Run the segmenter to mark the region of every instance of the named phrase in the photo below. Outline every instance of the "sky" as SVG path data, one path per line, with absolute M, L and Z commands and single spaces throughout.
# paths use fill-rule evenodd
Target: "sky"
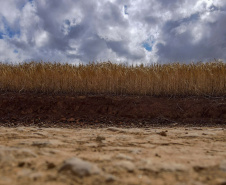
M 211 61 L 215 59 L 222 59 L 225 63 L 226 59 L 226 0 L 79 0 L 0 0 L 0 62 L 5 62 L 16 63 L 26 61 L 35 61 L 64 62 L 75 64 L 82 63 L 88 63 L 94 61 L 110 61 L 118 63 L 141 64 L 139 63 L 149 64 L 157 62 L 165 63 L 176 62 L 184 62 Z

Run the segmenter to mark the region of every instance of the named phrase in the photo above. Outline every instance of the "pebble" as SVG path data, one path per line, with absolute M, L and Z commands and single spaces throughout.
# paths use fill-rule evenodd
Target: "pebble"
M 33 172 L 32 171 L 31 169 L 20 169 L 17 174 L 18 176 L 18 178 L 22 178 L 26 177 Z
M 193 185 L 207 185 L 203 183 L 198 181 L 191 181 L 190 183 Z
M 50 143 L 49 141 L 33 141 L 32 144 L 32 146 L 45 147 L 51 144 Z
M 35 173 L 31 173 L 29 176 L 29 178 L 33 180 L 34 181 L 35 181 L 42 178 L 44 175 L 42 172 L 33 172 Z
M 219 166 L 221 170 L 226 172 L 226 160 L 223 160 L 220 164 Z
M 84 146 L 92 148 L 97 148 L 99 146 L 98 143 L 94 143 L 90 142 L 91 143 L 85 143 Z
M 27 131 L 25 127 L 20 127 L 16 128 L 17 131 L 22 132 Z
M 13 184 L 12 181 L 12 179 L 4 176 L 1 176 L 0 180 L 0 184 L 2 185 L 7 184 Z
M 65 160 L 62 166 L 60 167 L 59 172 L 68 171 L 69 171 L 73 174 L 81 177 L 86 176 L 88 176 L 96 174 L 100 174 L 101 172 L 101 171 L 96 165 L 91 163 L 87 161 L 85 161 L 79 158 L 72 158 Z
M 29 149 L 16 147 L 0 147 L 0 161 L 4 159 L 7 160 L 5 159 L 9 160 L 13 160 L 15 158 L 23 158 L 32 157 L 36 157 L 38 156 Z
M 140 148 L 132 148 L 134 149 L 130 149 L 129 151 L 134 154 L 138 154 L 142 153 L 142 149 Z
M 170 164 L 166 163 L 164 165 L 163 163 L 160 167 L 159 166 L 160 170 L 173 172 L 178 171 L 186 171 L 187 170 L 186 166 L 185 166 L 181 164 L 173 163 L 174 164 L 168 163 Z
M 56 167 L 56 165 L 54 163 L 46 161 L 47 170 L 48 169 L 52 169 Z
M 131 160 L 132 162 L 133 158 L 127 155 L 120 153 L 115 157 L 118 159 Z
M 146 171 L 154 172 L 158 172 L 160 170 L 156 168 L 153 164 L 149 163 L 146 164 L 140 165 L 139 170 Z
M 206 169 L 206 166 L 205 166 L 195 165 L 197 166 L 193 166 L 194 171 L 198 172 L 202 171 Z
M 226 185 L 226 179 L 221 178 L 217 178 L 216 181 L 217 185 Z
M 159 135 L 163 136 L 167 136 L 166 131 L 162 131 L 158 133 Z
M 15 158 L 11 155 L 8 154 L 7 156 L 6 153 L 2 151 L 0 151 L 0 163 L 1 165 L 5 164 L 9 164 L 13 162 Z
M 109 131 L 121 133 L 131 133 L 135 133 L 133 131 L 131 132 L 131 130 L 129 129 L 125 129 L 114 127 L 108 127 L 107 130 Z
M 66 120 L 69 122 L 74 122 L 75 120 L 75 118 L 70 118 Z
M 108 131 L 117 132 L 123 130 L 116 127 L 108 127 L 107 129 Z
M 43 131 L 41 132 L 34 132 L 31 134 L 42 136 L 48 136 L 50 134 L 48 133 Z
M 105 137 L 101 136 L 97 136 L 96 139 L 97 142 L 101 142 L 106 139 Z
M 175 163 L 176 164 L 172 163 L 162 163 L 162 164 L 151 162 L 153 161 L 143 161 L 139 166 L 139 170 L 149 171 L 156 172 L 163 171 L 174 172 L 181 171 L 185 171 L 187 170 L 186 166 L 185 166 L 181 164 Z
M 37 156 L 32 150 L 28 149 L 17 149 L 15 155 L 17 157 L 21 156 L 21 157 L 25 158 L 30 157 L 37 157 Z
M 129 172 L 133 172 L 135 170 L 135 166 L 132 162 L 128 161 L 121 161 L 117 163 L 116 162 L 116 166 L 118 166 L 125 169 Z
M 114 175 L 108 174 L 107 173 L 104 177 L 106 182 L 113 182 L 117 180 L 117 179 Z
M 51 145 L 54 146 L 58 146 L 66 144 L 58 140 L 50 140 L 46 141 L 36 140 L 38 141 L 33 141 L 31 145 L 33 146 L 42 147 L 46 147 Z

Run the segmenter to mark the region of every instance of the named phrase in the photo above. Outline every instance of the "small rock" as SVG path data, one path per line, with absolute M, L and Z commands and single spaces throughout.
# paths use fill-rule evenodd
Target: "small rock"
M 29 162 L 24 161 L 20 161 L 20 163 L 19 161 L 17 166 L 21 168 L 24 167 L 31 167 L 31 163 Z
M 135 128 L 131 129 L 127 129 L 129 128 L 125 129 L 114 127 L 108 127 L 107 130 L 110 131 L 114 132 L 123 133 L 128 134 L 126 133 L 131 134 L 143 134 L 143 131 L 138 129 L 133 129 Z
M 44 174 L 41 172 L 36 172 L 31 174 L 30 173 L 29 178 L 32 179 L 34 181 L 35 181 L 43 177 Z
M 133 160 L 133 158 L 124 154 L 119 153 L 116 157 L 118 159 L 131 160 Z
M 226 172 L 226 160 L 225 160 L 221 162 L 219 166 L 221 170 Z
M 157 152 L 155 155 L 155 156 L 161 158 L 161 154 L 160 156 Z
M 132 162 L 128 161 L 120 161 L 119 163 L 115 163 L 117 164 L 115 165 L 125 169 L 129 172 L 133 172 L 135 170 L 135 166 Z
M 75 122 L 75 118 L 70 118 L 66 120 L 69 122 Z
M 16 131 L 22 132 L 26 131 L 26 128 L 22 127 L 19 127 L 15 129 L 18 130 Z
M 42 136 L 46 136 L 50 135 L 46 132 L 42 132 L 44 131 L 40 132 L 34 132 L 31 134 Z
M 167 171 L 175 172 L 176 171 L 186 171 L 187 170 L 186 166 L 185 166 L 181 164 L 176 164 L 178 163 L 173 164 L 169 163 L 171 164 L 164 164 L 159 167 L 160 170 Z
M 133 148 L 129 150 L 130 152 L 134 154 L 138 154 L 142 153 L 142 149 L 138 148 Z
M 24 167 L 25 166 L 25 162 L 19 162 L 18 165 L 18 167 Z
M 60 121 L 67 121 L 67 119 L 63 117 L 63 118 L 60 119 Z
M 170 125 L 175 126 L 179 124 L 180 123 L 175 122 Z
M 33 172 L 32 171 L 31 169 L 22 169 L 20 170 L 19 170 L 17 174 L 19 178 L 20 177 L 26 177 Z
M 16 147 L 0 147 L 0 162 L 5 162 L 9 161 L 7 162 L 13 161 L 16 157 L 17 159 L 20 158 L 37 157 L 38 156 L 29 149 Z
M 204 130 L 202 128 L 194 127 L 193 130 Z
M 72 158 L 67 160 L 66 160 L 59 170 L 59 172 L 65 171 L 69 171 L 73 174 L 81 177 L 86 176 L 88 176 L 96 174 L 100 174 L 101 172 L 101 171 L 96 165 L 91 163 L 87 161 L 85 161 L 79 158 Z
M 14 156 L 10 155 L 9 152 L 6 156 L 6 153 L 1 151 L 0 152 L 0 163 L 1 165 L 5 164 L 9 164 L 13 162 L 15 160 Z
M 114 175 L 108 174 L 106 174 L 105 177 L 105 181 L 108 182 L 113 182 L 117 180 L 117 179 Z
M 97 136 L 96 139 L 97 142 L 103 142 L 101 141 L 106 139 L 106 138 L 102 136 Z
M 203 182 L 195 181 L 191 181 L 189 182 L 193 185 L 207 185 L 202 183 Z
M 37 157 L 37 156 L 32 150 L 28 149 L 18 149 L 15 153 L 14 155 L 17 157 L 19 157 L 19 156 L 24 158 L 29 157 Z
M 87 97 L 85 96 L 78 96 L 78 99 L 85 99 Z
M 194 171 L 199 172 L 204 170 L 206 168 L 203 166 L 195 166 L 193 167 Z
M 162 131 L 158 133 L 159 135 L 163 136 L 167 136 L 166 131 Z
M 141 163 L 138 168 L 139 168 L 139 170 L 145 171 L 158 172 L 159 170 L 153 163 L 152 161 L 146 160 L 148 161 L 144 160 L 142 161 L 141 162 Z
M 114 132 L 117 132 L 122 130 L 116 127 L 108 127 L 107 130 Z
M 216 184 L 219 185 L 226 185 L 226 179 L 225 179 L 220 178 L 216 179 Z
M 125 129 L 114 127 L 109 127 L 106 129 L 113 132 L 124 133 L 131 133 L 130 129 Z
M 93 142 L 89 143 L 85 143 L 84 146 L 91 148 L 97 148 L 98 146 L 98 144 L 96 143 L 91 143 Z
M 7 184 L 13 184 L 12 181 L 12 179 L 8 177 L 1 176 L 0 180 L 0 184 L 2 185 Z
M 47 169 L 52 169 L 56 167 L 56 165 L 54 163 L 46 161 Z
M 50 143 L 49 141 L 48 141 L 33 141 L 32 146 L 45 147 L 51 144 Z

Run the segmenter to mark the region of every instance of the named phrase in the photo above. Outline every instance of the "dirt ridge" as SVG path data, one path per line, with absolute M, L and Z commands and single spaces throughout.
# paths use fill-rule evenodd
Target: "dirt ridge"
M 35 93 L 1 93 L 0 98 L 0 124 L 7 126 L 7 122 L 14 125 L 21 124 L 25 125 L 30 124 L 48 125 L 48 123 L 54 124 L 62 126 L 70 124 L 71 125 L 107 125 L 124 125 L 129 124 L 132 126 L 141 127 L 151 125 L 164 125 L 177 124 L 182 125 L 187 124 L 197 126 L 204 126 L 219 125 L 224 126 L 226 122 L 226 98 L 224 97 L 215 98 L 199 97 L 170 97 L 130 96 L 86 95 L 87 96 L 65 94 L 59 95 Z

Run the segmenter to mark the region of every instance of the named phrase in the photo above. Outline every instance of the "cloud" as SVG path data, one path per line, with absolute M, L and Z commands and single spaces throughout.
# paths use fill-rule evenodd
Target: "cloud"
M 163 0 L 139 0 L 135 1 L 123 0 L 125 1 L 117 0 L 104 1 L 100 0 L 92 1 L 81 1 L 67 0 L 63 1 L 47 0 L 9 0 L 1 3 L 0 12 L 0 58 L 1 62 L 39 60 L 77 63 L 82 62 L 87 63 L 91 61 L 109 60 L 117 62 L 139 63 L 166 62 L 184 61 L 186 62 L 202 60 L 205 61 L 215 58 L 220 58 L 226 61 L 226 55 L 225 51 L 226 47 L 226 2 L 219 0 L 177 0 L 173 1 Z
M 226 58 L 225 52 L 226 50 L 225 43 L 226 45 L 226 31 L 225 27 L 226 23 L 226 14 L 225 10 L 226 4 L 222 7 L 218 7 L 212 4 L 208 6 L 204 1 L 203 4 L 199 4 L 201 12 L 196 11 L 192 14 L 181 19 L 171 20 L 166 21 L 163 26 L 161 30 L 161 36 L 162 42 L 159 42 L 156 46 L 158 50 L 157 54 L 163 62 L 176 61 L 183 61 L 212 60 L 219 57 L 225 60 Z

